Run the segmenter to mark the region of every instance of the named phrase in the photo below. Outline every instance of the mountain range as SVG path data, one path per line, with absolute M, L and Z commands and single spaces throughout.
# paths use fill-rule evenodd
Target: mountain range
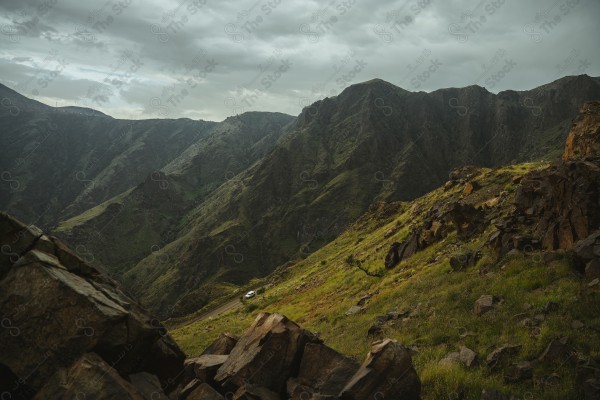
M 251 112 L 231 117 L 220 123 L 185 119 L 128 121 L 114 119 L 96 111 L 72 107 L 52 108 L 1 86 L 0 143 L 5 152 L 0 162 L 3 189 L 0 193 L 0 207 L 28 223 L 45 227 L 67 242 L 82 258 L 121 281 L 130 292 L 163 318 L 187 315 L 220 298 L 229 297 L 254 278 L 265 276 L 282 264 L 306 257 L 332 240 L 376 202 L 410 201 L 445 183 L 451 170 L 467 164 L 488 167 L 558 158 L 572 121 L 585 101 L 600 99 L 600 79 L 583 75 L 566 77 L 528 91 L 505 91 L 495 94 L 479 86 L 442 89 L 430 93 L 410 92 L 378 79 L 350 86 L 333 98 L 325 98 L 303 109 L 297 117 L 276 113 Z

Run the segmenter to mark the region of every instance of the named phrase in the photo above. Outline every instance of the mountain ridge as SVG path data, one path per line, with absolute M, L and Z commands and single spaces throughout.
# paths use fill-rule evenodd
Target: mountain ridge
M 572 79 L 559 80 L 556 85 L 565 85 L 565 92 L 559 97 L 545 89 L 535 98 L 546 114 L 539 115 L 524 98 L 534 97 L 530 92 L 506 92 L 496 95 L 480 88 L 450 89 L 429 93 L 404 91 L 379 80 L 351 86 L 335 97 L 323 99 L 304 109 L 287 133 L 266 157 L 226 182 L 186 216 L 178 237 L 141 261 L 124 275 L 135 295 L 139 296 L 155 311 L 177 304 L 177 314 L 193 311 L 197 305 L 186 307 L 181 300 L 197 297 L 208 298 L 227 294 L 229 290 L 213 292 L 210 288 L 221 283 L 239 285 L 254 277 L 269 273 L 275 267 L 297 257 L 304 257 L 336 236 L 375 200 L 409 200 L 445 182 L 449 169 L 466 164 L 491 166 L 542 157 L 550 152 L 560 153 L 570 122 L 584 99 L 600 97 L 600 86 L 597 79 L 582 76 L 583 85 L 572 87 Z M 164 288 L 166 275 L 180 299 L 166 295 Z M 142 290 L 133 283 L 140 281 L 140 276 L 150 279 Z M 178 267 L 164 261 L 178 259 Z M 581 98 L 572 104 L 562 99 Z

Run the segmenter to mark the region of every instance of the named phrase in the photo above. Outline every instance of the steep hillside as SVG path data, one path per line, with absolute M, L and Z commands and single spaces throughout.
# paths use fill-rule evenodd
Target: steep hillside
M 284 127 L 292 121 L 293 117 L 284 114 L 255 112 L 229 118 L 215 126 L 210 134 L 200 139 L 167 165 L 160 171 L 156 171 L 136 186 L 79 215 L 60 223 L 53 231 L 70 244 L 91 262 L 106 271 L 120 277 L 140 260 L 153 253 L 159 253 L 162 247 L 178 237 L 182 218 L 208 195 L 222 184 L 266 155 L 284 132 Z M 197 306 L 203 301 L 199 295 Z
M 303 110 L 291 132 L 265 158 L 227 182 L 184 217 L 179 236 L 161 250 L 142 260 L 125 275 L 125 281 L 148 306 L 164 315 L 173 315 L 172 306 L 177 303 L 178 313 L 196 309 L 195 299 L 219 283 L 243 284 L 253 277 L 266 275 L 276 267 L 294 258 L 306 256 L 337 236 L 345 226 L 356 219 L 374 201 L 410 200 L 443 183 L 452 168 L 469 163 L 488 167 L 560 155 L 571 120 L 585 100 L 600 98 L 599 79 L 585 76 L 563 78 L 553 83 L 530 91 L 493 94 L 475 86 L 459 89 L 444 89 L 432 93 L 408 92 L 380 80 L 350 86 L 337 97 L 324 99 Z
M 3 155 L 0 159 L 0 170 L 2 174 L 0 197 L 0 208 L 28 222 L 48 227 L 62 219 L 79 214 L 135 186 L 178 156 L 193 143 L 208 135 L 216 124 L 212 122 L 194 121 L 188 119 L 131 121 L 114 119 L 96 111 L 70 107 L 64 108 L 50 107 L 26 98 L 3 86 L 0 89 L 4 104 L 0 111 L 0 146 L 3 150 Z
M 512 398 L 557 400 L 594 399 L 600 394 L 600 324 L 599 303 L 600 253 L 600 154 L 588 151 L 600 144 L 600 101 L 585 105 L 570 131 L 564 158 L 551 164 L 539 162 L 490 169 L 470 167 L 453 170 L 446 184 L 412 202 L 378 203 L 333 241 L 307 257 L 286 264 L 261 281 L 254 281 L 252 289 L 264 288 L 264 293 L 223 314 L 189 324 L 184 321 L 171 321 L 173 336 L 188 354 L 197 353 L 224 331 L 239 334 L 251 324 L 257 311 L 280 312 L 321 336 L 333 348 L 360 361 L 375 339 L 385 337 L 395 339 L 409 348 L 422 384 L 422 399 L 508 399 Z

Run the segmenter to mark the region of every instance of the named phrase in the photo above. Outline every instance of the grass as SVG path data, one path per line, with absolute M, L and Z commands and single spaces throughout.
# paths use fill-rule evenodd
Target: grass
M 465 243 L 452 234 L 387 271 L 381 267 L 391 242 L 403 240 L 425 217 L 425 213 L 438 201 L 456 200 L 461 197 L 462 185 L 446 190 L 438 189 L 412 203 L 398 203 L 393 214 L 386 216 L 385 207 L 366 214 L 331 243 L 286 269 L 283 278 L 269 277 L 262 281 L 272 284 L 263 295 L 249 301 L 243 306 L 212 319 L 186 325 L 172 330 L 171 334 L 189 356 L 198 354 L 224 330 L 240 335 L 248 328 L 259 311 L 279 312 L 319 335 L 329 346 L 359 361 L 363 360 L 373 340 L 366 332 L 378 316 L 393 311 L 409 310 L 412 315 L 408 319 L 389 321 L 384 328 L 384 335 L 416 348 L 413 361 L 423 383 L 423 399 L 479 399 L 482 389 L 496 388 L 521 398 L 578 399 L 580 395 L 576 390 L 574 358 L 561 365 L 535 364 L 533 380 L 508 384 L 504 382 L 502 369 L 491 369 L 483 361 L 490 352 L 505 343 L 522 345 L 521 350 L 510 361 L 537 360 L 552 339 L 565 336 L 578 355 L 595 358 L 600 356 L 600 314 L 598 310 L 598 290 L 590 288 L 574 272 L 567 257 L 548 264 L 541 263 L 541 255 L 535 253 L 499 260 L 485 247 L 486 233 Z M 525 164 L 493 170 L 483 170 L 477 180 L 484 186 L 463 201 L 481 202 L 481 197 L 497 195 L 511 185 L 511 179 L 543 164 Z M 471 368 L 440 365 L 439 361 L 449 352 L 458 350 L 462 344 L 478 353 L 479 364 Z M 483 257 L 476 267 L 453 273 L 448 260 L 452 254 L 482 249 Z M 491 294 L 503 300 L 493 310 L 479 317 L 473 313 L 473 304 L 482 294 Z M 545 314 L 538 327 L 532 328 L 522 323 L 525 318 L 535 319 L 549 301 L 558 304 L 558 309 Z M 367 293 L 373 294 L 363 313 L 346 316 L 345 312 Z M 383 277 L 370 277 L 354 266 L 356 262 L 371 272 L 383 272 Z M 550 386 L 544 383 L 552 372 L 561 377 L 557 384 Z M 500 205 L 499 216 L 510 208 L 510 197 Z M 574 320 L 584 321 L 585 327 L 577 329 L 571 327 Z M 488 266 L 486 274 L 479 272 L 480 265 Z

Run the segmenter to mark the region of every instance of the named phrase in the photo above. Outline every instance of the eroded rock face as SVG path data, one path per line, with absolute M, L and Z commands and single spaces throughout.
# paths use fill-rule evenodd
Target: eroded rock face
M 280 314 L 260 313 L 253 324 L 239 340 L 229 355 L 204 355 L 186 361 L 186 365 L 197 371 L 191 377 L 187 375 L 181 384 L 184 388 L 179 391 L 179 399 L 200 398 L 200 392 L 208 399 L 215 398 L 265 400 L 289 399 L 294 400 L 319 400 L 350 399 L 383 398 L 417 400 L 420 394 L 420 381 L 414 369 L 408 349 L 391 339 L 374 342 L 371 351 L 362 365 L 326 346 L 312 334 Z M 223 361 L 213 379 L 209 372 Z
M 568 136 L 563 157 L 564 160 L 577 159 L 589 157 L 598 157 L 600 154 L 600 101 L 594 101 L 583 104 L 579 115 L 574 121 Z
M 206 354 L 217 355 L 228 355 L 233 349 L 238 342 L 238 338 L 234 335 L 230 333 L 221 333 L 215 341 L 207 348 L 203 351 L 202 355 L 208 355 Z
M 59 369 L 38 392 L 34 398 L 35 400 L 58 399 L 83 399 L 87 398 L 102 399 L 144 400 L 141 394 L 136 390 L 132 384 L 125 380 L 108 364 L 100 357 L 94 353 L 87 353 L 82 356 L 67 369 Z M 156 396 L 164 395 L 164 393 L 156 391 Z
M 490 244 L 499 251 L 501 256 L 513 249 L 524 251 L 570 249 L 578 242 L 586 238 L 600 226 L 600 135 L 597 130 L 600 125 L 600 102 L 595 101 L 584 105 L 569 134 L 563 160 L 555 163 L 546 169 L 530 172 L 523 177 L 515 194 L 515 210 L 508 218 L 497 225 L 498 229 L 490 238 Z
M 340 394 L 340 400 L 358 400 L 372 398 L 377 395 L 381 398 L 412 400 L 418 400 L 420 396 L 420 381 L 413 367 L 411 358 L 408 349 L 392 339 L 386 339 L 382 341 L 374 342 L 370 352 L 360 368 L 346 385 Z
M 315 395 L 324 396 L 336 396 L 359 368 L 359 364 L 353 360 L 338 353 L 329 347 L 322 344 L 309 343 L 305 347 L 298 376 L 288 381 L 288 394 L 293 398 L 302 399 L 303 393 L 311 393 L 315 398 Z
M 405 240 L 399 243 L 395 242 L 392 244 L 385 258 L 385 268 L 389 269 L 393 268 L 402 261 L 410 257 L 419 251 L 443 239 L 452 231 L 456 230 L 459 237 L 463 238 L 467 238 L 477 233 L 482 232 L 485 227 L 485 211 L 481 208 L 476 208 L 471 205 L 458 202 L 453 202 L 443 209 L 436 209 L 432 208 L 427 214 L 427 218 L 422 225 L 412 231 Z
M 73 380 L 74 391 L 84 368 L 99 371 L 109 370 L 110 376 L 121 377 L 127 383 L 128 376 L 142 372 L 157 376 L 162 390 L 171 391 L 183 366 L 184 355 L 157 320 L 121 291 L 116 283 L 89 266 L 57 239 L 45 236 L 37 228 L 28 227 L 4 213 L 0 213 L 0 237 L 4 255 L 0 260 L 0 314 L 11 329 L 0 329 L 0 362 L 19 380 L 14 386 L 27 386 L 33 393 L 48 389 L 49 381 L 57 370 L 63 371 L 61 377 Z M 115 378 L 111 384 L 126 387 Z M 14 387 L 0 388 L 10 394 Z M 135 388 L 126 390 L 136 392 Z
M 286 390 L 286 382 L 291 376 L 297 376 L 305 344 L 321 342 L 313 334 L 301 328 L 281 314 L 260 313 L 248 331 L 241 337 L 225 362 L 218 370 L 215 379 L 226 390 L 234 392 L 247 383 L 267 388 L 279 394 L 284 394 Z

